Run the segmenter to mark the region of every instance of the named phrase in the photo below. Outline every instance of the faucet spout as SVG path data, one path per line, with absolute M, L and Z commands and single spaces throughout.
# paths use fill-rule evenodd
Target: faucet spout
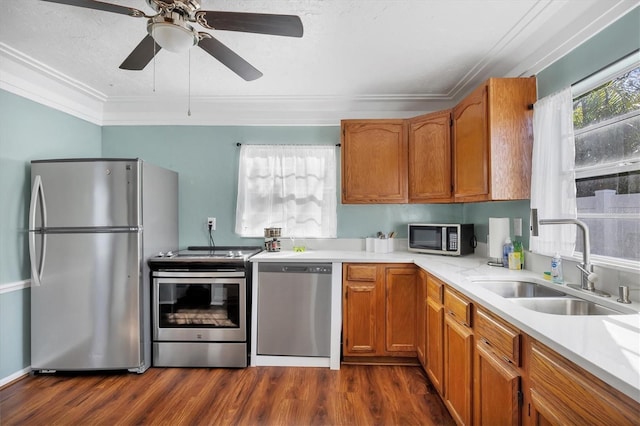
M 582 249 L 583 259 L 582 264 L 577 267 L 581 272 L 581 288 L 591 292 L 595 291 L 593 268 L 590 261 L 590 242 L 588 226 L 585 222 L 575 219 L 568 218 L 566 219 L 539 219 L 539 225 L 562 224 L 574 224 L 583 231 L 583 245 Z

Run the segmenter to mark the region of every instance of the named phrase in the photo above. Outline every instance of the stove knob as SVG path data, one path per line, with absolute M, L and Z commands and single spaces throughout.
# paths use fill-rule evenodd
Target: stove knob
M 166 257 L 171 257 L 175 254 L 171 251 L 169 251 L 166 253 Z
M 159 252 L 157 256 L 158 257 L 163 257 L 165 256 L 164 252 Z
M 227 257 L 232 258 L 230 257 L 234 257 L 234 255 L 232 251 L 230 251 L 227 253 Z
M 238 251 L 236 254 L 236 257 L 241 257 L 243 256 L 242 251 Z

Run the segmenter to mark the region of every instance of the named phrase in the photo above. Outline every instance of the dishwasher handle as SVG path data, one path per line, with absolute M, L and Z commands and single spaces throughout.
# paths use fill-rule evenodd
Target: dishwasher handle
M 259 263 L 259 273 L 291 273 L 314 274 L 332 274 L 332 265 L 324 263 L 268 263 Z

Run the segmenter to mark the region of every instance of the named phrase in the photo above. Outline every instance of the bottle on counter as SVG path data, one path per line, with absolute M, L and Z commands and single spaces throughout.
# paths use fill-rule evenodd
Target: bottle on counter
M 514 252 L 514 246 L 510 238 L 511 237 L 507 237 L 503 246 L 503 266 L 507 268 L 509 268 L 509 260 L 510 254 Z
M 509 257 L 509 269 L 521 270 L 524 269 L 524 254 L 523 245 L 521 241 L 515 240 L 513 243 L 514 247 L 514 251 Z
M 562 260 L 558 252 L 551 258 L 551 281 L 557 284 L 562 284 L 563 282 Z

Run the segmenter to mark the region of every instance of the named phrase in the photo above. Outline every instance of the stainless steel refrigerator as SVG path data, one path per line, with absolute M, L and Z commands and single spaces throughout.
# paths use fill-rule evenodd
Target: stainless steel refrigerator
M 31 264 L 31 368 L 35 371 L 122 370 L 143 373 L 151 364 L 151 334 L 149 270 L 146 261 L 149 256 L 161 251 L 175 250 L 178 246 L 178 176 L 175 172 L 135 159 L 63 159 L 31 161 L 32 192 L 29 213 L 29 248 Z

